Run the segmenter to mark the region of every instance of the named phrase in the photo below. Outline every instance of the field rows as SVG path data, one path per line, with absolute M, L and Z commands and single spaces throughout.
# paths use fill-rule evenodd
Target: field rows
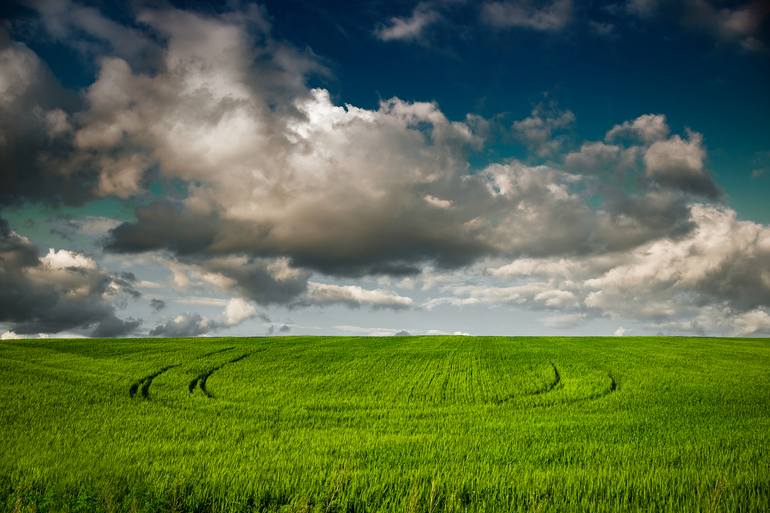
M 0 344 L 0 423 L 0 511 L 717 511 L 770 511 L 770 380 L 770 344 L 763 340 L 664 339 L 525 339 L 450 337 L 383 338 L 317 338 L 63 341 L 17 341 Z

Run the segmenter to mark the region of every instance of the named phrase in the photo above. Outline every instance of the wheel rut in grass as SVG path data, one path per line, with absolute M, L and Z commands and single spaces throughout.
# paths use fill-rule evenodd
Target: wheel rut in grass
M 558 387 L 561 382 L 561 376 L 559 371 L 553 362 L 549 362 L 553 372 L 553 379 L 540 387 L 533 391 L 521 393 L 512 393 L 502 397 L 495 398 L 491 401 L 496 404 L 500 404 L 518 397 L 525 396 L 537 396 L 549 393 Z
M 566 398 L 561 400 L 556 403 L 548 402 L 540 404 L 534 406 L 547 406 L 560 403 L 565 404 L 587 401 L 597 400 L 602 398 L 617 391 L 619 386 L 617 381 L 612 372 L 607 372 L 606 376 L 609 380 L 608 385 L 602 389 L 582 397 Z M 553 370 L 554 376 L 553 380 L 534 391 L 523 394 L 525 396 L 541 396 L 557 389 L 562 383 L 561 375 L 555 364 L 552 361 L 550 364 Z M 497 405 L 515 398 L 517 394 L 512 394 L 508 396 L 494 401 Z
M 609 384 L 603 389 L 585 396 L 566 400 L 565 403 L 576 403 L 580 402 L 597 400 L 609 395 L 617 391 L 618 389 L 618 384 L 612 372 L 608 372 L 607 377 L 609 380 Z
M 154 379 L 170 369 L 178 366 L 181 364 L 176 364 L 164 367 L 155 372 L 140 379 L 131 384 L 129 391 L 130 397 L 134 399 L 139 393 L 141 397 L 145 399 L 149 399 L 149 389 Z
M 530 392 L 525 395 L 541 395 L 550 392 L 556 388 L 560 384 L 561 380 L 561 376 L 557 368 L 553 362 L 550 362 L 553 371 L 554 377 L 552 381 L 548 383 L 534 391 Z
M 197 385 L 204 395 L 212 399 L 214 396 L 207 388 L 207 380 L 212 374 L 227 365 L 236 363 L 253 354 L 260 351 L 256 351 L 251 353 L 246 353 L 225 362 L 218 366 L 208 369 L 194 378 L 188 385 L 188 390 L 192 395 Z
M 204 354 L 197 358 L 203 358 L 215 355 L 221 353 L 229 351 L 236 348 L 234 347 L 236 346 L 231 346 L 207 353 Z

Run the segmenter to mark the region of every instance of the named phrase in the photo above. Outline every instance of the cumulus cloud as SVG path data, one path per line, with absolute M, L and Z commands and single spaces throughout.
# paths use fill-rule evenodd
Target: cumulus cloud
M 770 334 L 770 314 L 767 309 L 755 309 L 738 315 L 734 322 L 734 334 L 741 336 L 765 335 Z
M 526 146 L 538 156 L 545 157 L 552 155 L 561 149 L 564 139 L 560 133 L 574 124 L 576 116 L 570 111 L 561 111 L 555 108 L 538 105 L 533 110 L 530 116 L 526 118 L 513 123 L 513 131 L 517 138 L 524 142 Z
M 585 285 L 595 290 L 586 297 L 586 305 L 599 307 L 606 311 L 630 310 L 639 313 L 649 311 L 652 317 L 678 304 L 691 305 L 692 301 L 678 301 L 678 295 L 697 294 L 718 302 L 727 300 L 734 308 L 745 310 L 770 304 L 770 229 L 752 222 L 737 220 L 735 212 L 728 209 L 696 204 L 690 209 L 695 228 L 688 236 L 678 239 L 662 239 L 649 243 L 630 253 L 627 262 L 617 266 L 598 277 L 587 281 Z M 633 290 L 639 301 L 628 298 L 620 304 L 611 304 L 623 295 L 627 296 L 627 290 Z
M 670 191 L 699 195 L 713 200 L 719 197 L 720 191 L 706 167 L 706 149 L 701 134 L 688 129 L 684 137 L 678 134 L 671 135 L 665 116 L 658 114 L 646 114 L 616 125 L 607 132 L 603 141 L 593 141 L 584 143 L 579 150 L 568 153 L 564 159 L 565 168 L 573 172 L 603 177 L 607 187 L 609 178 L 618 179 L 629 173 L 634 173 L 642 163 L 645 178 L 657 187 L 659 194 L 661 188 Z
M 663 185 L 712 198 L 718 197 L 720 191 L 705 167 L 705 150 L 702 136 L 695 132 L 690 131 L 686 140 L 676 134 L 667 140 L 658 141 L 652 144 L 644 154 L 645 172 L 648 177 Z
M 96 262 L 91 258 L 85 255 L 66 250 L 55 250 L 51 247 L 47 254 L 40 259 L 43 265 L 53 270 L 70 269 L 78 269 L 95 270 L 97 266 Z
M 96 336 L 116 336 L 130 334 L 139 326 L 140 321 L 133 319 L 123 320 L 116 316 L 114 303 L 118 303 L 126 297 L 133 298 L 140 294 L 132 287 L 133 275 L 112 275 L 104 271 L 90 257 L 66 250 L 51 250 L 41 257 L 37 248 L 27 239 L 10 229 L 6 221 L 0 219 L 0 322 L 9 323 L 12 331 L 18 334 L 53 333 L 68 331 L 87 333 Z
M 422 36 L 428 27 L 440 19 L 440 15 L 433 5 L 425 2 L 420 2 L 413 10 L 410 16 L 406 17 L 393 17 L 385 24 L 377 28 L 374 33 L 376 37 L 384 41 L 392 41 L 397 40 L 406 41 L 418 39 Z
M 646 114 L 640 116 L 633 120 L 615 126 L 606 133 L 605 140 L 610 141 L 621 139 L 637 139 L 644 143 L 649 144 L 664 139 L 668 136 L 669 130 L 665 116 L 658 114 Z
M 242 298 L 233 298 L 226 302 L 221 319 L 210 319 L 197 313 L 184 313 L 169 319 L 150 330 L 149 335 L 161 337 L 194 337 L 206 334 L 210 332 L 231 328 L 258 316 L 257 309 Z
M 227 303 L 224 314 L 225 319 L 225 323 L 231 326 L 237 325 L 249 319 L 256 317 L 257 311 L 255 307 L 241 298 L 233 298 Z
M 706 204 L 693 204 L 687 208 L 692 228 L 675 236 L 656 238 L 633 249 L 568 257 L 522 258 L 494 267 L 473 266 L 460 273 L 443 276 L 440 281 L 433 277 L 431 288 L 442 292 L 422 302 L 422 307 L 429 310 L 442 306 L 494 308 L 508 306 L 557 312 L 540 320 L 550 328 L 573 327 L 598 317 L 634 322 L 652 332 L 709 334 L 716 335 L 761 336 L 769 333 L 765 322 L 770 302 L 770 229 L 766 226 L 738 219 L 735 212 L 726 207 Z
M 636 166 L 640 151 L 640 147 L 625 147 L 600 141 L 584 142 L 579 149 L 568 153 L 564 158 L 565 168 L 572 172 L 599 175 L 631 170 Z
M 540 31 L 557 31 L 566 27 L 572 18 L 573 5 L 571 0 L 554 0 L 550 2 L 537 2 L 529 0 L 514 0 L 510 1 L 498 1 L 485 3 L 482 8 L 482 20 L 491 26 L 498 28 L 523 28 Z
M 221 318 L 210 319 L 191 313 L 166 320 L 151 333 L 169 336 L 197 335 L 238 325 L 258 315 L 256 305 L 310 306 L 336 304 L 397 309 L 414 307 L 414 300 L 385 285 L 370 289 L 342 280 L 370 275 L 395 275 L 405 287 L 423 283 L 422 307 L 505 304 L 556 312 L 544 321 L 554 327 L 598 315 L 650 320 L 670 329 L 710 329 L 739 333 L 763 333 L 768 302 L 766 227 L 738 220 L 728 208 L 692 202 L 718 199 L 719 191 L 707 168 L 706 146 L 700 133 L 672 134 L 663 114 L 646 114 L 611 127 L 600 141 L 587 141 L 565 154 L 566 135 L 576 120 L 571 112 L 540 105 L 511 128 L 541 165 L 510 159 L 472 170 L 469 156 L 483 147 L 490 123 L 475 115 L 450 120 L 436 103 L 389 98 L 369 109 L 335 103 L 327 89 L 307 87 L 310 76 L 327 72 L 316 58 L 277 39 L 260 7 L 208 15 L 168 8 L 144 9 L 125 27 L 75 3 L 34 2 L 46 31 L 98 58 L 96 80 L 80 94 L 65 91 L 31 49 L 0 34 L 0 206 L 31 200 L 75 204 L 96 197 L 134 198 L 143 194 L 149 180 L 159 177 L 175 184 L 180 192 L 168 200 L 146 195 L 129 223 L 101 219 L 67 220 L 54 228 L 65 237 L 109 235 L 105 248 L 116 253 L 149 253 L 167 266 L 175 287 L 205 296 L 210 286 L 236 299 L 216 303 L 224 309 Z M 2 232 L 1 321 L 16 333 L 73 330 L 105 336 L 137 329 L 137 321 L 117 319 L 114 306 L 137 294 L 135 287 L 159 287 L 159 283 L 106 273 L 91 256 L 58 248 L 41 255 L 31 243 L 6 227 Z M 485 21 L 495 26 L 555 31 L 568 26 L 573 4 L 559 0 L 552 2 L 488 2 L 481 8 Z M 431 4 L 422 3 L 406 18 L 394 19 L 377 34 L 387 39 L 418 38 L 435 20 Z M 481 262 L 477 283 L 445 283 L 453 269 L 466 270 Z M 733 41 L 755 34 L 736 18 Z M 718 322 L 696 313 L 705 304 Z M 489 270 L 489 259 L 506 263 Z
M 72 127 L 72 144 L 96 170 L 92 193 L 123 197 L 141 190 L 149 168 L 156 165 L 162 174 L 188 184 L 185 198 L 154 203 L 137 208 L 135 220 L 112 229 L 107 249 L 121 253 L 167 250 L 185 265 L 195 266 L 256 303 L 289 303 L 304 293 L 310 269 L 331 275 L 414 274 L 427 262 L 445 268 L 464 266 L 486 255 L 542 255 L 587 253 L 631 247 L 661 234 L 660 228 L 621 211 L 596 212 L 575 190 L 581 185 L 576 177 L 554 169 L 511 162 L 491 165 L 480 173 L 471 174 L 466 153 L 481 145 L 487 122 L 472 115 L 461 121 L 450 121 L 435 103 L 385 99 L 376 110 L 334 105 L 327 91 L 305 87 L 307 74 L 319 70 L 312 58 L 274 40 L 263 17 L 235 12 L 214 18 L 177 10 L 142 11 L 138 20 L 165 40 L 167 48 L 156 70 L 138 73 L 125 58 L 103 58 L 98 78 L 85 92 L 86 107 Z M 554 132 L 570 126 L 575 116 L 539 107 L 515 128 L 536 151 L 551 152 L 559 138 Z M 277 259 L 295 274 L 278 280 L 266 266 Z M 677 170 L 660 164 L 649 174 L 662 182 Z M 239 270 L 245 262 L 250 272 Z
M 162 324 L 158 325 L 149 332 L 150 336 L 175 338 L 188 337 L 193 337 L 205 334 L 211 329 L 211 322 L 198 314 L 183 314 L 175 317 Z

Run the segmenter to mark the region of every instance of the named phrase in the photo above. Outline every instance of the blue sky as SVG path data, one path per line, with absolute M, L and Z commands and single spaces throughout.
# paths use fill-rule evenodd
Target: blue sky
M 770 331 L 770 126 L 770 9 L 762 2 L 632 0 L 612 2 L 540 1 L 307 2 L 227 3 L 110 3 L 38 0 L 2 6 L 0 87 L 1 245 L 0 331 L 4 336 L 83 336 L 450 333 L 493 334 L 632 334 L 767 335 Z

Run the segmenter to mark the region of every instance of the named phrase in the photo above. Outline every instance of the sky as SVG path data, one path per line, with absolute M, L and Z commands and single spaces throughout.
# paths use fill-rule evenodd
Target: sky
M 310 2 L 297 0 L 246 2 L 79 2 L 72 0 L 5 1 L 0 8 L 0 337 L 80 337 L 459 334 L 482 335 L 607 335 L 770 336 L 770 3 L 760 1 L 678 0 L 619 0 L 612 2 L 548 0 Z

